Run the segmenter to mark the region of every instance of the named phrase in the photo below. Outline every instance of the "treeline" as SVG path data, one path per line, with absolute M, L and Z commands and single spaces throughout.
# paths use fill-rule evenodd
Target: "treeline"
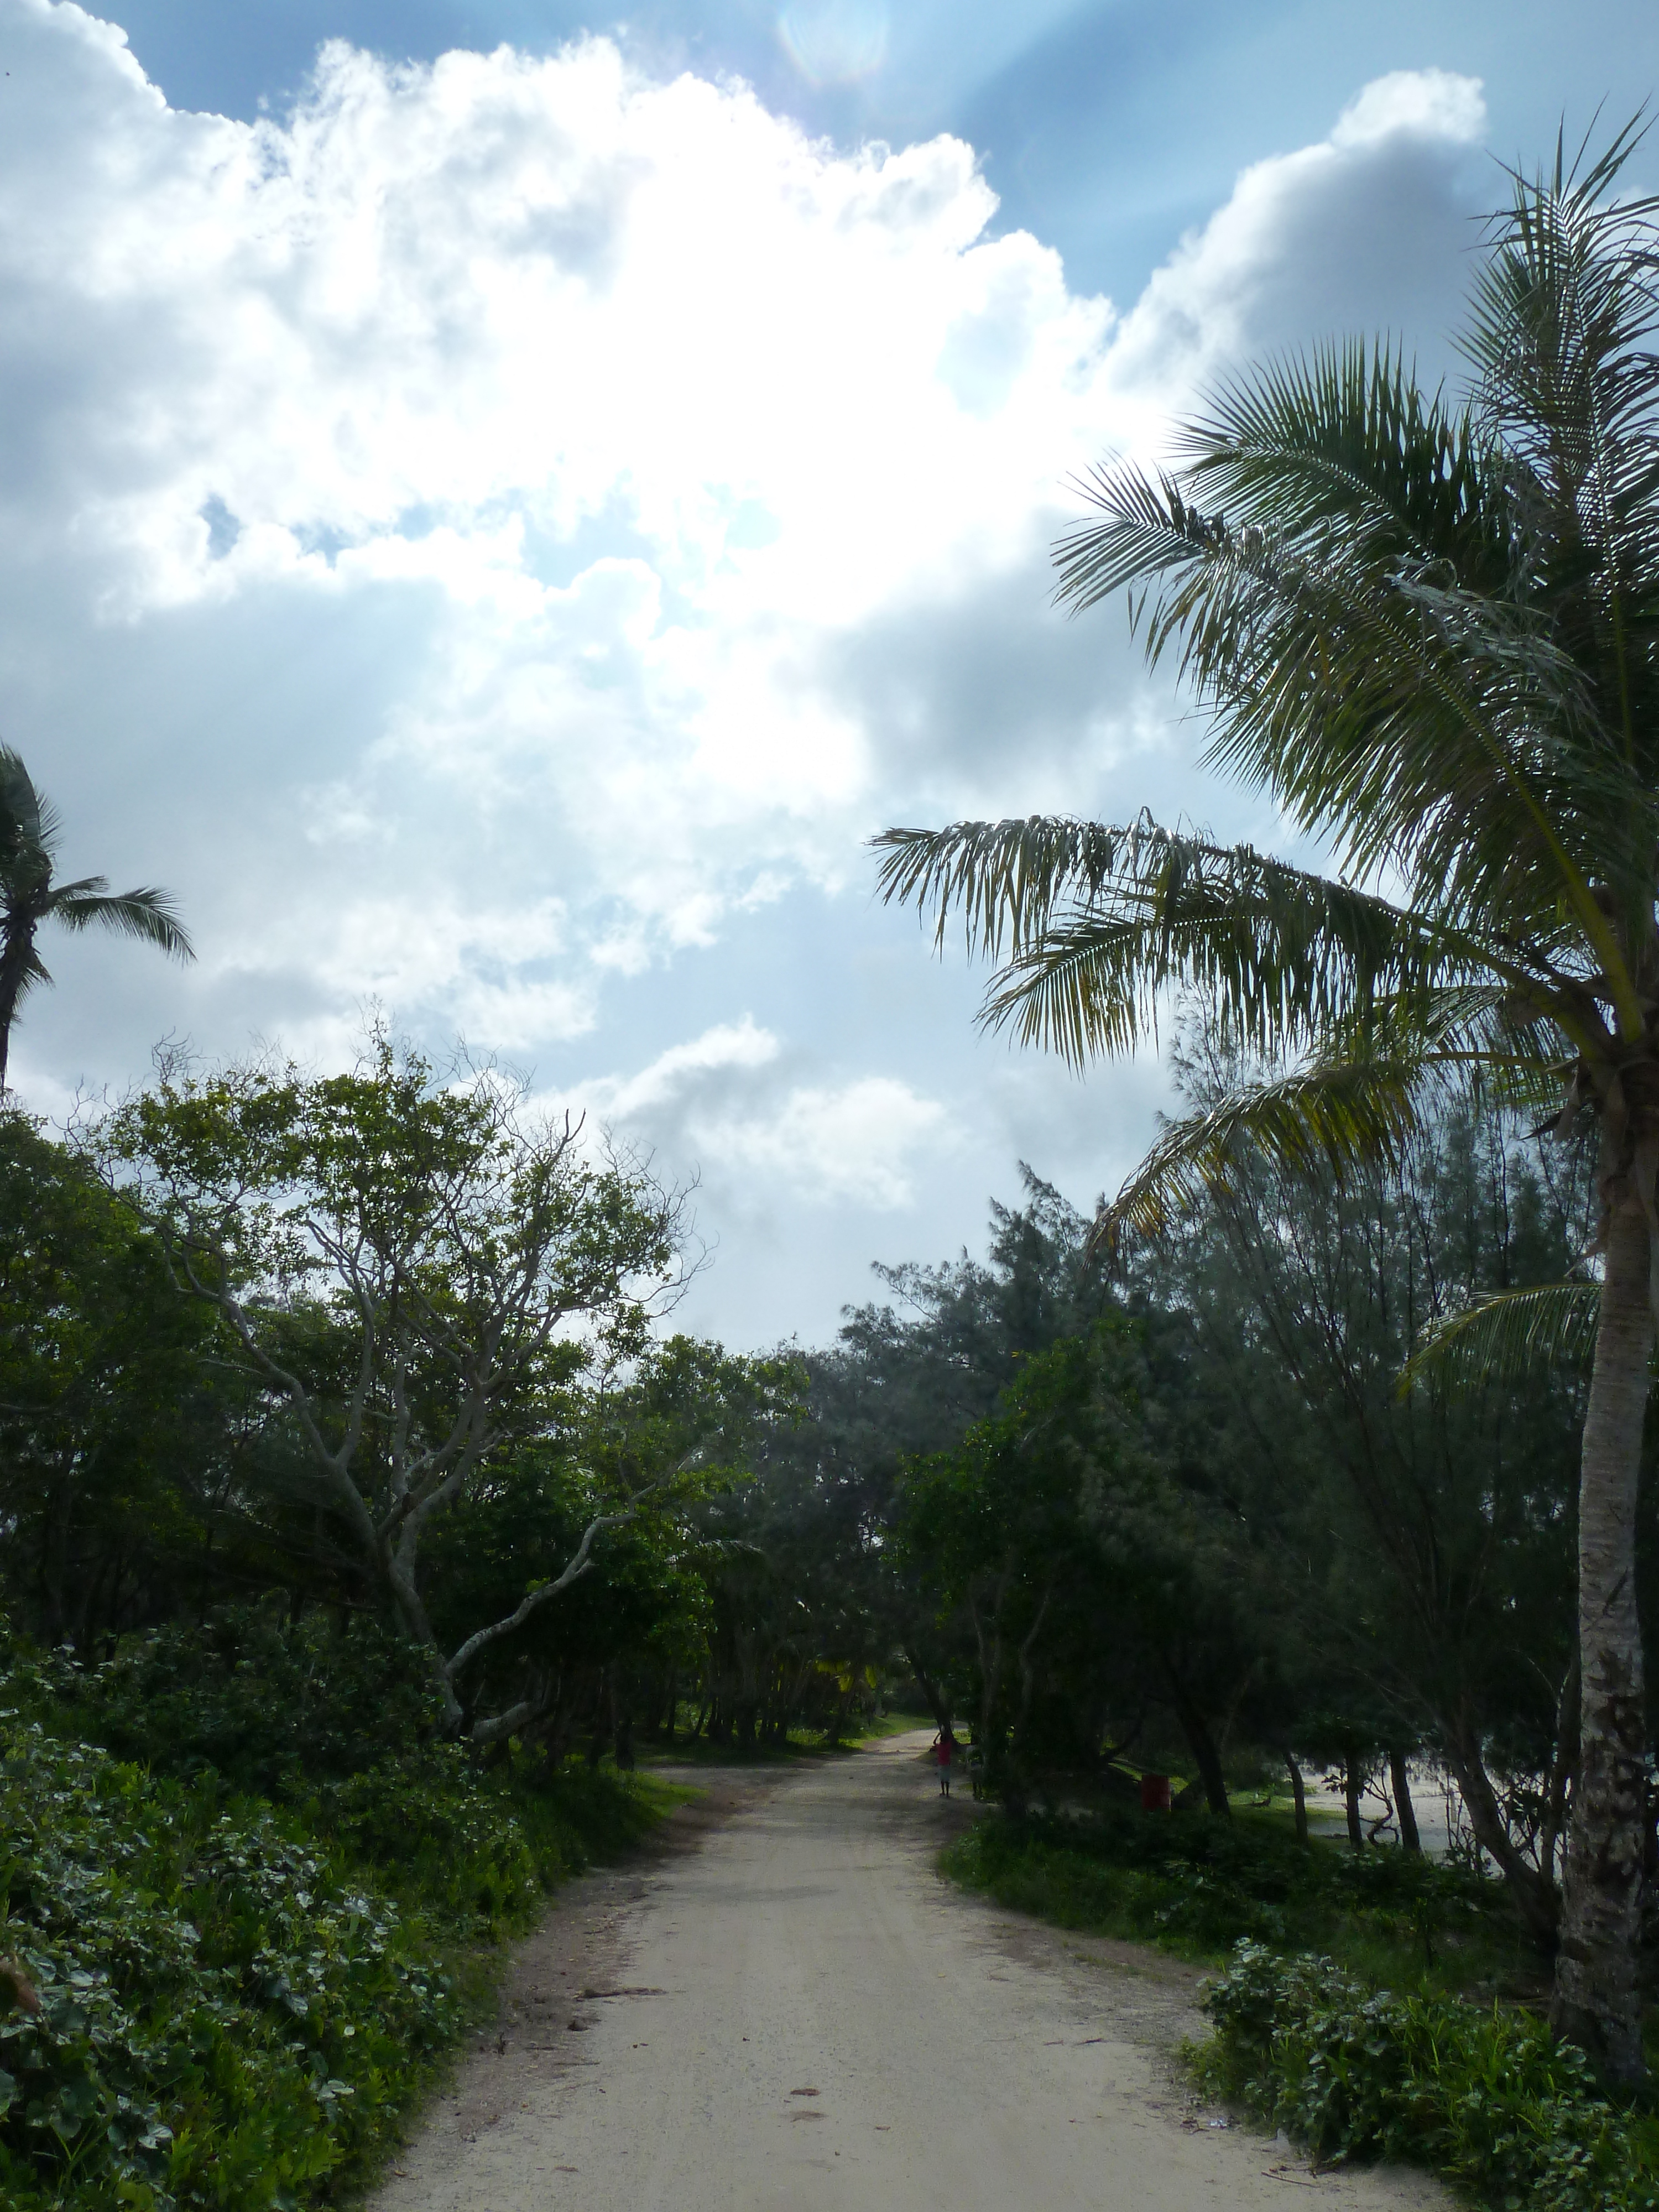
M 15 1112 L 0 1119 L 0 1506 L 6 1517 L 5 1594 L 12 1621 L 40 1642 L 101 1656 L 131 1632 L 179 1623 L 201 1628 L 231 1601 L 294 1625 L 320 1612 L 348 1643 L 357 1623 L 399 1635 L 420 1657 L 446 1735 L 476 1744 L 535 1743 L 555 1763 L 579 1736 L 615 1735 L 646 1680 L 693 1696 L 708 1674 L 728 1546 L 699 1520 L 705 1502 L 738 1480 L 763 1432 L 792 1418 L 795 1378 L 787 1363 L 739 1358 L 658 1327 L 684 1273 L 679 1200 L 623 1159 L 594 1158 L 572 1125 L 527 1121 L 520 1098 L 488 1079 L 456 1086 L 379 1040 L 356 1073 L 318 1082 L 286 1070 L 169 1071 L 153 1090 L 60 1144 Z
M 1112 1787 L 1115 1759 L 1185 1773 L 1212 1814 L 1227 1814 L 1231 1789 L 1333 1772 L 1345 1785 L 1355 1844 L 1384 1807 L 1393 1838 L 1417 1845 L 1407 1769 L 1425 1759 L 1452 1778 L 1469 1822 L 1464 1843 L 1500 1869 L 1534 1939 L 1553 1943 L 1577 1749 L 1575 1643 L 1577 1461 L 1584 1375 L 1542 1358 L 1476 1386 L 1413 1359 L 1439 1323 L 1491 1289 L 1559 1278 L 1586 1243 L 1591 1196 L 1583 1158 L 1540 1146 L 1497 1115 L 1454 1114 L 1419 1135 L 1391 1167 L 1335 1179 L 1255 1159 L 1152 1244 L 1113 1256 L 1091 1250 L 1085 1221 L 1034 1176 L 1018 1209 L 997 1209 L 988 1261 L 892 1272 L 890 1300 L 854 1316 L 835 1352 L 811 1358 L 810 1420 L 776 1448 L 811 1462 L 812 1483 L 859 1538 L 870 1655 L 901 1654 L 939 1716 L 969 1718 L 995 1790 L 1015 1808 L 1081 1774 Z M 1199 1097 L 1220 1073 L 1198 1057 L 1184 1079 Z M 1652 1502 L 1644 1494 L 1643 1580 L 1652 1576 Z
M 1411 1842 L 1407 1764 L 1428 1757 L 1454 1777 L 1474 1832 L 1540 1942 L 1552 1940 L 1574 1759 L 1575 1472 L 1583 1376 L 1546 1360 L 1479 1387 L 1401 1373 L 1435 1323 L 1490 1288 L 1552 1279 L 1583 1249 L 1590 1203 L 1584 1164 L 1490 1116 L 1449 1115 L 1387 1168 L 1334 1179 L 1258 1162 L 1149 1245 L 1097 1252 L 1079 1213 L 1033 1175 L 1018 1206 L 995 1206 L 986 1258 L 895 1267 L 828 1349 L 742 1358 L 660 1327 L 685 1267 L 678 1200 L 488 1081 L 457 1086 L 380 1043 L 351 1077 L 180 1072 L 64 1145 L 13 1114 L 0 1127 L 0 1478 L 9 1615 L 40 1644 L 100 1657 L 138 1630 L 205 1626 L 233 1600 L 272 1620 L 394 1632 L 419 1653 L 447 1736 L 472 1743 L 628 1751 L 635 1729 L 754 1744 L 809 1725 L 835 1735 L 878 1696 L 908 1695 L 973 1733 L 1006 1802 L 1127 1758 L 1189 1775 L 1212 1813 L 1267 1771 L 1341 1774 L 1355 1822 L 1372 1784 Z M 1225 1075 L 1199 1054 L 1183 1079 L 1198 1097 Z
M 1015 1817 L 1123 1792 L 1126 1766 L 1173 1771 L 1213 1820 L 1273 1777 L 1340 1776 L 1357 1844 L 1375 1802 L 1414 1846 L 1407 1768 L 1426 1759 L 1454 1778 L 1478 1845 L 1541 1954 L 1553 1946 L 1576 1769 L 1575 1474 L 1583 1379 L 1569 1360 L 1444 1383 L 1424 1343 L 1483 1290 L 1559 1277 L 1584 1245 L 1591 1200 L 1584 1162 L 1489 1113 L 1449 1113 L 1382 1167 L 1334 1177 L 1253 1158 L 1156 1240 L 1105 1249 L 1064 1197 L 1028 1170 L 1019 1204 L 994 1206 L 985 1257 L 891 1267 L 828 1348 L 740 1357 L 672 1329 L 693 1242 L 680 1197 L 484 1073 L 435 1070 L 378 1037 L 348 1075 L 166 1066 L 150 1090 L 63 1134 L 0 1116 L 0 1569 L 13 1643 L 0 1820 L 16 1868 L 3 1960 L 46 2006 L 0 2018 L 0 2152 L 20 2203 L 104 2137 L 88 2186 L 152 2190 L 155 2204 L 217 2202 L 214 2143 L 253 2146 L 272 2096 L 309 2116 L 283 2169 L 318 2202 L 372 2166 L 410 2089 L 340 2010 L 278 2057 L 284 2005 L 268 1960 L 303 1953 L 310 1897 L 380 1899 L 380 1950 L 344 1972 L 361 2008 L 407 1990 L 410 2048 L 436 2051 L 462 2022 L 445 1948 L 517 1925 L 592 1838 L 635 1832 L 649 1808 L 605 1796 L 642 1737 L 765 1747 L 806 1729 L 833 1743 L 879 1700 L 909 1702 L 975 1740 L 989 1790 Z M 224 1960 L 246 2097 L 200 2089 L 231 2061 L 198 2053 L 170 2092 L 136 2022 L 206 1984 L 111 1953 L 54 1820 L 101 1838 L 123 1795 L 184 1840 L 123 1876 L 194 1929 L 233 1915 Z M 74 1974 L 102 1974 L 125 2072 L 77 2038 Z M 258 1899 L 201 1890 L 227 1849 L 256 1869 Z M 1181 1078 L 1199 1103 L 1231 1073 L 1200 1045 Z M 1644 1494 L 1642 1577 L 1652 1575 L 1652 1501 Z

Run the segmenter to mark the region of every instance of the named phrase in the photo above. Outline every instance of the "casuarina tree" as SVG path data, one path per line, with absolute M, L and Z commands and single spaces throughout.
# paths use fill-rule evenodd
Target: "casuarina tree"
M 193 957 L 193 950 L 167 894 L 152 886 L 112 894 L 102 875 L 60 883 L 54 880 L 54 862 L 62 825 L 15 750 L 0 746 L 0 1092 L 5 1089 L 10 1033 L 21 1000 L 35 984 L 52 981 L 34 943 L 40 925 L 49 918 L 74 931 L 100 926 L 151 943 L 181 960 Z
M 1135 1048 L 1171 990 L 1200 993 L 1224 1038 L 1270 1066 L 1167 1130 L 1110 1209 L 1110 1223 L 1146 1230 L 1228 1171 L 1244 1148 L 1346 1168 L 1391 1152 L 1449 1097 L 1479 1091 L 1592 1137 L 1599 1152 L 1601 1301 L 1581 1455 L 1579 1612 L 1582 1731 L 1553 2008 L 1554 2026 L 1624 2077 L 1642 2070 L 1635 1960 L 1644 1796 L 1645 1695 L 1633 1573 L 1637 1482 L 1659 1267 L 1659 207 L 1615 193 L 1632 132 L 1600 159 L 1520 178 L 1478 264 L 1464 346 L 1472 374 L 1466 398 L 1425 393 L 1388 346 L 1340 345 L 1265 366 L 1218 389 L 1164 474 L 1114 464 L 1091 478 L 1092 512 L 1057 548 L 1061 597 L 1079 610 L 1121 591 L 1152 660 L 1168 655 L 1213 726 L 1208 758 L 1273 797 L 1290 826 L 1335 854 L 1330 875 L 1142 819 L 1123 827 L 1054 818 L 889 831 L 880 841 L 887 896 L 914 900 L 999 962 L 984 1016 L 1078 1061 Z

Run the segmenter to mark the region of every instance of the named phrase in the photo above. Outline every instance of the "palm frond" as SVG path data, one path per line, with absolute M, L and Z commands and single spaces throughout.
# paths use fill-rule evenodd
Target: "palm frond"
M 1618 176 L 1646 130 L 1639 115 L 1619 132 L 1598 161 L 1567 162 L 1559 143 L 1553 172 L 1529 179 L 1514 171 L 1512 204 L 1492 222 L 1465 342 L 1482 408 L 1506 454 L 1515 514 L 1517 573 L 1581 663 L 1599 672 L 1601 714 L 1632 764 L 1651 782 L 1659 757 L 1653 723 L 1659 688 L 1654 661 L 1659 617 L 1651 580 L 1659 561 L 1659 360 L 1651 343 L 1659 325 L 1659 264 L 1654 247 L 1659 200 L 1614 192 Z
M 34 948 L 31 945 L 23 958 L 12 997 L 14 1012 L 38 985 L 51 985 L 52 980 L 50 972 Z
M 153 944 L 181 960 L 194 959 L 194 948 L 177 915 L 172 895 L 154 887 L 142 887 L 120 894 L 109 894 L 104 890 L 105 878 L 90 878 L 55 889 L 46 911 L 66 927 L 76 930 L 101 927 Z
M 1318 1065 L 1238 1085 L 1204 1109 L 1168 1127 L 1112 1202 L 1096 1219 L 1095 1241 L 1109 1243 L 1126 1232 L 1147 1238 L 1161 1236 L 1176 1215 L 1195 1209 L 1206 1197 L 1229 1187 L 1255 1158 L 1297 1174 L 1323 1165 L 1341 1177 L 1360 1165 L 1392 1161 L 1423 1122 L 1430 1090 L 1422 1062 L 1410 1061 Z
M 1077 524 L 1057 542 L 1052 556 L 1060 575 L 1054 597 L 1079 613 L 1128 586 L 1143 583 L 1171 569 L 1188 568 L 1212 549 L 1223 523 L 1214 522 L 1185 501 L 1176 483 L 1164 473 L 1152 478 L 1133 463 L 1109 462 L 1096 466 L 1075 487 L 1105 520 Z
M 1362 876 L 1387 865 L 1413 874 L 1417 895 L 1519 931 L 1534 929 L 1566 896 L 1578 933 L 1631 1017 L 1637 996 L 1591 884 L 1646 869 L 1659 824 L 1655 790 L 1609 743 L 1597 684 L 1540 612 L 1507 590 L 1515 530 L 1504 464 L 1468 421 L 1417 396 L 1397 360 L 1352 346 L 1278 365 L 1218 394 L 1210 415 L 1187 432 L 1188 465 L 1179 484 L 1121 467 L 1100 470 L 1086 489 L 1097 512 L 1057 544 L 1060 596 L 1080 607 L 1122 587 L 1153 661 L 1168 650 L 1214 724 L 1208 760 L 1271 789 L 1304 830 L 1339 836 L 1343 866 Z
M 1600 1285 L 1593 1281 L 1568 1281 L 1485 1294 L 1468 1307 L 1435 1322 L 1422 1333 L 1416 1350 L 1401 1370 L 1398 1388 L 1402 1397 L 1418 1382 L 1440 1382 L 1455 1389 L 1474 1389 L 1487 1383 L 1510 1384 L 1524 1381 L 1546 1367 L 1588 1367 L 1593 1355 L 1600 1308 Z
M 877 840 L 884 897 L 917 904 L 941 942 L 953 916 L 960 917 L 969 951 L 1004 961 L 988 988 L 981 1021 L 1059 1052 L 1073 1064 L 1127 1050 L 1156 1030 L 1158 1005 L 1173 991 L 1198 990 L 1213 1005 L 1218 1028 L 1228 1042 L 1279 1056 L 1306 1049 L 1329 1057 L 1339 1037 L 1362 1054 L 1376 1052 L 1381 1032 L 1452 1050 L 1452 1010 L 1480 1026 L 1480 1046 L 1555 1063 L 1559 1035 L 1538 1042 L 1539 1020 L 1571 1027 L 1576 1012 L 1567 981 L 1500 944 L 1242 846 L 1227 847 L 1143 818 L 1124 828 L 1046 817 L 1003 823 L 960 823 L 941 831 L 890 830 Z
M 56 813 L 34 785 L 21 756 L 12 748 L 0 744 L 0 848 L 27 847 L 50 855 L 58 840 L 61 826 Z
M 1371 558 L 1448 566 L 1465 585 L 1501 586 L 1507 577 L 1507 519 L 1489 440 L 1470 410 L 1449 406 L 1443 392 L 1424 395 L 1403 357 L 1385 344 L 1353 340 L 1269 361 L 1249 376 L 1230 377 L 1212 395 L 1209 413 L 1179 435 L 1193 486 L 1238 530 L 1253 527 L 1300 545 L 1323 545 L 1335 526 L 1346 530 Z

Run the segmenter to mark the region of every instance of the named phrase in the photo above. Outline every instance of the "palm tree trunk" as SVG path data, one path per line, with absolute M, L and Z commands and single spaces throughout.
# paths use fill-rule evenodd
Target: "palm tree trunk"
M 1644 1670 L 1634 1575 L 1638 1480 L 1653 1334 L 1648 1224 L 1639 1199 L 1626 1182 L 1611 1208 L 1605 1243 L 1605 1273 L 1593 1372 L 1583 1432 L 1579 1514 L 1579 1628 L 1581 1689 L 1581 1756 L 1566 1855 L 1565 1908 L 1551 2013 L 1553 2032 L 1581 2045 L 1616 2079 L 1636 2080 L 1644 2071 L 1635 1955 L 1643 1862 L 1645 1729 Z
M 25 963 L 33 945 L 33 929 L 21 933 L 14 927 L 0 952 L 0 1095 L 7 1090 L 9 1038 L 25 976 Z

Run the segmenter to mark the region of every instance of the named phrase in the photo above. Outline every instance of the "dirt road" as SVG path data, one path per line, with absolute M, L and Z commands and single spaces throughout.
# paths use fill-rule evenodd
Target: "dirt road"
M 852 1759 L 789 1771 L 759 1786 L 700 1843 L 641 1873 L 596 1879 L 568 1899 L 520 1962 L 500 2037 L 485 2043 L 374 2202 L 376 2212 L 1183 2212 L 1306 2203 L 1310 2191 L 1352 2212 L 1395 2212 L 1449 2203 L 1427 2179 L 1402 2173 L 1319 2176 L 1262 2137 L 1211 2126 L 1167 2063 L 1173 2042 L 1199 2027 L 1193 1974 L 1134 1950 L 1043 1929 L 953 1893 L 933 1872 L 933 1853 L 963 1812 L 940 1805 L 915 1739 L 901 1738 Z

